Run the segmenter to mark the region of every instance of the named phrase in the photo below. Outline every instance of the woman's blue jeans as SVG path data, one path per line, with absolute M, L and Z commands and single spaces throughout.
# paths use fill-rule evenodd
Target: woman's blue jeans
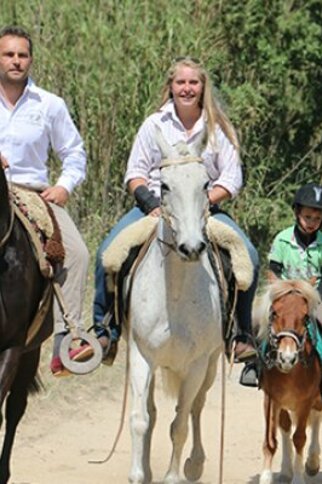
M 107 292 L 105 274 L 102 262 L 102 257 L 104 252 L 113 240 L 124 228 L 137 221 L 145 216 L 138 207 L 135 207 L 124 215 L 111 231 L 101 244 L 97 252 L 96 258 L 95 279 L 95 290 L 93 308 L 93 316 L 94 326 L 97 336 L 101 336 L 104 332 L 103 320 L 107 312 L 113 313 L 114 298 L 114 294 Z M 232 219 L 224 213 L 218 213 L 212 216 L 231 227 L 242 239 L 246 246 L 254 268 L 254 274 L 253 281 L 250 287 L 247 291 L 239 291 L 237 300 L 236 309 L 239 331 L 243 335 L 252 334 L 251 321 L 251 312 L 252 304 L 257 286 L 259 269 L 259 259 L 257 251 L 246 235 Z M 112 339 L 118 339 L 120 330 L 112 325 Z

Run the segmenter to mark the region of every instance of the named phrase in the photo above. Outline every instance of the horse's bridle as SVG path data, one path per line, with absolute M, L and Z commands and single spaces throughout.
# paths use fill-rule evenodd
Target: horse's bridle
M 308 332 L 308 324 L 310 323 L 310 319 L 308 315 L 305 318 L 305 332 L 301 335 L 292 329 L 285 329 L 277 333 L 275 331 L 273 327 L 274 316 L 274 312 L 271 308 L 269 319 L 268 330 L 268 346 L 266 351 L 263 357 L 263 362 L 266 368 L 271 369 L 278 366 L 277 363 L 277 357 L 279 345 L 280 341 L 285 337 L 290 338 L 295 342 L 297 350 L 299 357 L 299 361 L 305 366 L 309 366 L 311 360 L 310 355 L 305 355 L 305 344 L 307 340 Z

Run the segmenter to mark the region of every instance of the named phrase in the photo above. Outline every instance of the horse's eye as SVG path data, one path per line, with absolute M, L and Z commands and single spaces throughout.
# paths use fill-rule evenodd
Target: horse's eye
M 168 185 L 166 183 L 162 182 L 161 185 L 161 192 L 165 192 L 170 191 L 170 189 Z
M 204 184 L 203 189 L 204 190 L 206 191 L 208 189 L 210 181 L 209 180 Z

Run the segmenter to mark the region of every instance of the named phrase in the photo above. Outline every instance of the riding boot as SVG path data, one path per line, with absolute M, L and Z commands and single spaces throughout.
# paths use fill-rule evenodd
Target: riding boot
M 255 360 L 253 360 L 246 363 L 241 373 L 239 383 L 244 386 L 253 387 L 258 387 L 259 382 L 258 375 L 258 370 L 257 365 Z
M 105 316 L 103 320 L 94 324 L 94 330 L 103 350 L 103 354 L 102 363 L 108 366 L 112 365 L 115 359 L 117 353 L 118 347 L 118 342 L 121 335 L 121 328 L 119 324 L 116 324 L 114 313 L 108 312 Z
M 235 362 L 243 362 L 254 358 L 257 354 L 254 344 L 252 334 L 251 311 L 252 303 L 257 282 L 255 279 L 250 288 L 246 291 L 238 290 L 236 309 L 236 314 L 238 325 L 238 330 L 236 339 L 235 356 Z

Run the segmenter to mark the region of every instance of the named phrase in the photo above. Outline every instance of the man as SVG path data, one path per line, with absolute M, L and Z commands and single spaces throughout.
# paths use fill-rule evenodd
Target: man
M 80 135 L 71 118 L 63 99 L 36 86 L 29 76 L 33 60 L 32 54 L 33 46 L 31 38 L 27 32 L 17 26 L 9 26 L 0 30 L 0 153 L 2 166 L 7 167 L 7 176 L 10 181 L 32 188 L 40 192 L 44 200 L 50 202 L 61 230 L 66 255 L 64 266 L 67 270 L 67 277 L 62 286 L 64 300 L 71 320 L 81 327 L 83 326 L 81 315 L 85 291 L 89 257 L 88 251 L 74 223 L 64 208 L 74 188 L 84 180 L 86 172 L 86 156 Z M 66 373 L 59 357 L 59 347 L 66 330 L 61 312 L 56 301 L 54 308 L 55 322 L 54 352 L 51 367 L 53 374 L 62 375 Z M 51 148 L 63 163 L 61 173 L 55 185 L 50 187 L 48 176 L 48 153 Z

